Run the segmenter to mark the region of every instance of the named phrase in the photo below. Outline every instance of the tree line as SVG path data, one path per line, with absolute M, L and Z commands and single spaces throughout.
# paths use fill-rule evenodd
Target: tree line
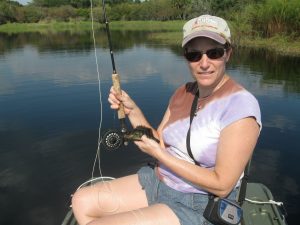
M 119 20 L 157 20 L 161 21 L 176 20 L 186 20 L 204 13 L 221 16 L 230 21 L 231 26 L 238 28 L 239 32 L 244 35 L 267 37 L 271 37 L 280 34 L 295 38 L 300 38 L 300 0 L 110 0 L 106 2 L 107 15 L 110 21 Z M 33 0 L 30 4 L 23 6 L 15 1 L 5 0 L 0 0 L 0 24 L 11 23 L 30 23 L 56 21 L 86 21 L 90 20 L 90 4 L 92 3 L 94 8 L 93 13 L 94 17 L 97 22 L 103 22 L 102 7 L 102 0 Z

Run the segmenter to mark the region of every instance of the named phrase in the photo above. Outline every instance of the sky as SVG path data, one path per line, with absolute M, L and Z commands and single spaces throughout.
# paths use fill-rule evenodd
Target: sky
M 14 0 L 22 4 L 23 5 L 24 5 L 31 1 L 32 0 Z

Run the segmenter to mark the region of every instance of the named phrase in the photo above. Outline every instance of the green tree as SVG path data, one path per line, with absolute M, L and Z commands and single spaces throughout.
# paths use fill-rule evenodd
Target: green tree
M 51 7 L 56 7 L 64 5 L 70 5 L 70 0 L 33 0 L 32 3 L 33 6 Z
M 88 8 L 78 8 L 76 11 L 76 17 L 80 19 L 81 20 L 85 20 L 85 21 L 90 19 L 90 9 Z M 94 10 L 95 12 L 95 7 Z
M 171 0 L 171 2 L 172 6 L 176 9 L 178 17 L 180 17 L 177 19 L 186 19 L 187 17 L 187 10 L 191 4 L 192 1 L 190 0 Z
M 116 4 L 127 3 L 131 3 L 134 1 L 130 0 L 112 0 L 108 1 L 105 1 L 109 4 Z
M 140 9 L 139 14 L 142 18 L 140 19 L 147 20 L 165 20 L 176 19 L 177 12 L 175 8 L 173 7 L 171 1 L 173 0 L 149 0 L 151 1 L 144 2 L 141 4 L 135 4 L 137 5 L 141 5 Z
M 70 5 L 76 8 L 86 8 L 90 7 L 90 0 L 70 0 Z M 93 5 L 96 5 L 96 2 L 99 2 L 97 1 L 93 3 L 95 4 Z
M 188 16 L 187 20 L 188 19 L 189 19 L 199 16 L 203 14 L 211 14 L 212 12 L 210 1 L 211 0 L 192 0 L 191 2 L 186 9 L 186 13 Z
M 19 2 L 16 1 L 9 1 L 9 0 L 6 0 L 6 1 L 5 0 L 2 0 L 3 2 L 6 2 L 9 3 L 11 6 L 17 6 L 17 7 L 21 7 L 22 6 Z M 2 2 L 0 1 L 0 2 Z
M 227 12 L 228 14 L 228 9 L 229 9 L 234 6 L 238 2 L 235 0 L 211 0 L 210 2 L 212 13 L 218 15 L 226 15 Z
M 43 19 L 46 18 L 47 14 L 46 14 L 45 10 L 40 7 L 28 6 L 29 7 L 24 7 L 24 21 L 21 22 L 26 22 L 31 23 L 38 22 Z
M 69 5 L 64 5 L 66 6 L 54 7 L 50 8 L 48 12 L 48 16 L 51 18 L 55 19 L 55 20 L 67 22 L 68 21 L 76 16 L 76 9 Z
M 0 1 L 0 24 L 4 24 L 8 22 L 15 22 L 15 20 L 16 20 L 14 16 L 15 14 L 16 8 L 15 6 L 10 4 L 8 1 L 2 1 L 4 0 Z

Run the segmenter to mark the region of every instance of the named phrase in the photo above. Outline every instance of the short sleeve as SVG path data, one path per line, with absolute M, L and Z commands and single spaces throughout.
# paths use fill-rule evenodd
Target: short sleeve
M 232 123 L 244 118 L 251 117 L 255 118 L 260 127 L 260 129 L 262 128 L 261 115 L 259 104 L 257 100 L 252 94 L 245 90 L 240 91 L 233 94 L 228 98 L 227 99 L 225 104 L 227 104 L 224 111 L 222 112 L 220 120 L 221 122 L 221 130 Z

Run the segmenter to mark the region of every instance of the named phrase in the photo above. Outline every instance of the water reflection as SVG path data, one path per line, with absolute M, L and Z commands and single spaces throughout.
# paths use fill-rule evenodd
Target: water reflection
M 22 71 L 33 67 L 34 71 L 27 71 L 32 74 L 40 69 L 36 65 L 46 69 L 50 67 L 52 73 L 51 60 L 55 61 L 57 55 L 65 60 L 58 64 L 57 74 L 63 73 L 59 69 L 61 65 L 70 64 L 76 66 L 77 61 L 72 58 L 72 52 L 74 52 L 74 56 L 78 59 L 76 52 L 80 51 L 83 56 L 90 56 L 82 64 L 89 68 L 94 64 L 92 57 L 93 42 L 89 31 L 78 33 L 69 32 L 43 34 L 39 33 L 9 34 L 0 34 L 0 58 L 12 51 L 10 60 L 12 64 L 18 64 L 17 70 Z M 134 71 L 128 68 L 124 71 L 124 76 L 131 75 L 123 80 L 126 81 L 136 74 L 155 74 L 158 70 L 151 65 L 160 64 L 159 71 L 163 62 L 168 69 L 161 74 L 173 74 L 176 69 L 172 70 L 178 61 L 182 61 L 182 52 L 180 46 L 157 45 L 151 41 L 151 33 L 142 31 L 126 31 L 112 31 L 112 38 L 114 53 L 115 51 L 118 66 L 129 64 L 130 68 L 135 67 Z M 271 86 L 276 88 L 275 93 L 281 86 L 285 93 L 299 93 L 300 89 L 299 84 L 300 74 L 300 70 L 299 66 L 300 58 L 295 57 L 281 56 L 265 50 L 243 49 L 234 49 L 234 54 L 230 65 L 233 70 L 240 69 L 251 71 L 251 75 L 256 74 L 262 75 L 262 84 Z M 96 44 L 101 48 L 99 52 L 104 65 L 109 65 L 110 60 L 107 54 L 108 46 L 106 34 L 103 30 L 96 31 Z M 153 49 L 154 55 L 157 48 L 160 52 L 160 56 L 153 58 L 150 54 L 146 56 L 141 48 L 145 47 Z M 47 51 L 51 52 L 52 59 L 48 58 L 44 61 L 50 60 L 49 66 L 45 65 L 42 61 L 37 61 L 38 57 L 42 59 L 45 54 L 47 58 Z M 22 51 L 25 56 L 24 61 L 18 62 L 14 57 L 21 53 L 17 51 Z M 76 68 L 82 79 L 87 73 L 87 71 Z M 118 55 L 124 52 L 126 51 L 126 58 L 118 58 Z M 178 56 L 174 61 L 173 53 Z M 67 60 L 62 56 L 66 54 Z
M 63 50 L 67 52 L 78 51 L 78 50 L 82 51 L 86 50 L 89 51 L 93 47 L 93 43 L 91 31 L 83 31 L 79 33 L 78 32 L 66 31 L 67 32 L 52 33 L 50 32 L 46 34 L 40 33 L 39 32 L 33 33 L 8 34 L 4 33 L 0 33 L 0 55 L 13 50 L 29 45 L 34 46 L 39 52 L 43 52 L 48 50 L 53 51 L 61 51 Z M 155 42 L 151 41 L 151 34 L 153 33 L 142 31 L 120 31 L 112 30 L 111 35 L 113 46 L 114 51 L 118 52 L 122 52 L 124 50 L 129 49 L 135 46 L 144 45 L 146 43 L 155 44 Z M 104 30 L 100 29 L 100 30 L 95 31 L 96 43 L 102 48 L 107 49 L 108 47 L 107 36 Z M 160 49 L 160 45 L 157 45 L 156 49 Z
M 0 34 L 0 176 L 0 207 L 1 213 L 0 224 L 55 224 L 60 223 L 67 209 L 69 195 L 82 182 L 90 176 L 96 148 L 100 108 L 97 77 L 93 45 L 90 32 L 73 33 L 66 32 L 46 34 L 30 33 L 14 35 Z M 270 52 L 247 49 L 236 49 L 228 67 L 228 73 L 254 93 L 260 102 L 262 110 L 263 130 L 252 161 L 251 180 L 261 182 L 269 186 L 277 199 L 287 203 L 290 224 L 296 224 L 298 218 L 299 182 L 300 167 L 297 165 L 300 158 L 297 141 L 300 135 L 300 120 L 298 114 L 300 107 L 299 89 L 300 83 L 299 58 L 277 56 Z M 112 31 L 117 69 L 121 77 L 123 87 L 133 96 L 153 125 L 158 125 L 168 102 L 169 97 L 177 86 L 191 79 L 188 69 L 179 46 L 171 46 L 151 41 L 151 33 L 138 32 Z M 101 152 L 101 166 L 103 174 L 117 177 L 133 172 L 150 158 L 137 151 L 134 145 L 130 146 L 117 152 Z M 111 84 L 111 65 L 106 35 L 102 30 L 96 33 L 97 53 L 100 66 L 101 84 L 103 96 L 103 128 L 115 127 L 119 125 L 105 100 Z
M 1 68 L 4 76 L 12 72 L 9 79 L 4 79 L 1 85 L 0 94 L 13 93 L 19 84 L 15 82 L 23 83 L 26 80 L 38 80 L 51 81 L 58 85 L 64 86 L 84 83 L 95 82 L 95 78 L 96 68 L 91 37 L 89 33 L 71 35 L 70 33 L 64 33 L 43 37 L 39 34 L 21 34 L 11 39 L 4 35 L 2 37 L 6 46 L 12 47 L 7 49 L 1 54 L 6 60 L 5 66 Z M 164 74 L 164 81 L 168 84 L 178 85 L 187 79 L 185 64 L 177 63 L 182 60 L 181 55 L 177 57 L 173 53 L 167 46 L 162 46 L 158 47 L 157 45 L 140 46 L 141 40 L 145 41 L 145 35 L 138 35 L 132 32 L 127 35 L 122 32 L 112 32 L 113 37 L 116 37 L 113 41 L 115 49 L 115 58 L 118 72 L 122 75 L 122 83 L 126 83 L 132 80 L 144 79 L 145 76 L 156 76 L 160 74 Z M 103 82 L 110 81 L 111 65 L 105 33 L 102 32 L 97 34 L 97 50 L 100 67 L 101 79 Z M 20 47 L 20 41 L 23 41 L 23 47 Z M 80 51 L 80 57 L 76 52 Z M 159 49 L 159 56 L 156 50 Z M 22 58 L 18 57 L 23 54 Z M 16 43 L 16 46 L 11 46 Z M 124 52 L 120 57 L 122 51 Z
M 269 85 L 269 87 L 281 86 L 285 93 L 299 93 L 300 89 L 300 70 L 299 66 L 300 61 L 300 57 L 296 57 L 282 56 L 278 55 L 273 52 L 269 52 L 265 50 L 243 49 L 239 49 L 234 52 L 235 56 L 232 61 L 232 66 L 237 67 L 241 65 L 245 68 L 249 69 L 253 73 L 262 75 L 262 83 L 265 85 Z

